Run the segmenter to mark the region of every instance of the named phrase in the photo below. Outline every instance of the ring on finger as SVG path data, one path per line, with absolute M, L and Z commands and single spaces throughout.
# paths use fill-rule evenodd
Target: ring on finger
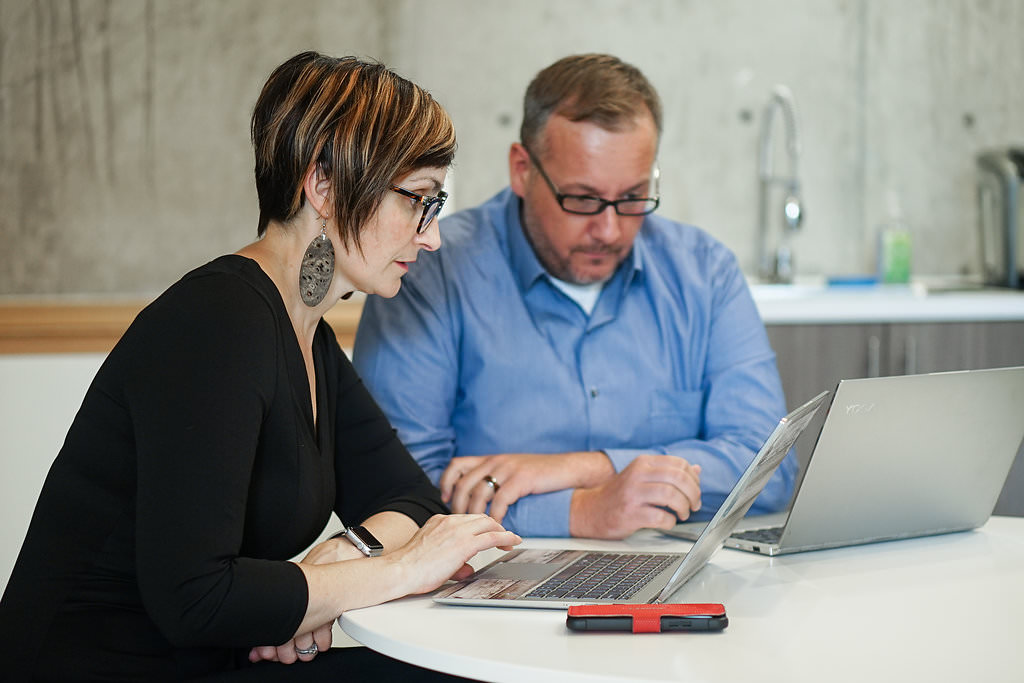
M 486 484 L 496 493 L 500 489 L 500 485 L 494 477 L 490 475 L 487 475 L 483 477 L 482 481 Z
M 299 655 L 313 655 L 319 652 L 317 644 L 314 640 L 308 649 L 301 649 L 296 646 L 294 651 Z

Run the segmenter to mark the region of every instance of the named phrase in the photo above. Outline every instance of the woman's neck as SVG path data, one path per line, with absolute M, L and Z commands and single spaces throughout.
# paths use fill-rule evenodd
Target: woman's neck
M 302 299 L 299 287 L 299 273 L 304 254 L 309 244 L 319 233 L 319 224 L 313 229 L 301 229 L 297 226 L 282 226 L 271 223 L 262 239 L 241 249 L 236 253 L 255 261 L 274 283 L 279 291 L 300 344 L 305 348 L 311 347 L 314 333 L 319 320 L 338 300 L 343 293 L 348 291 L 340 281 L 340 274 L 336 272 L 327 294 L 317 306 L 309 307 Z

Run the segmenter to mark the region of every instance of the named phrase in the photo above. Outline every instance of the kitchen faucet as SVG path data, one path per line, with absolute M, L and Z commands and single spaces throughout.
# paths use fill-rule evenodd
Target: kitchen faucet
M 789 88 L 783 85 L 776 85 L 763 112 L 759 143 L 758 167 L 759 189 L 758 242 L 757 246 L 758 274 L 761 279 L 773 282 L 786 283 L 792 282 L 794 273 L 791 239 L 801 224 L 804 212 L 801 201 L 798 174 L 798 163 L 800 148 L 793 96 Z M 776 109 L 782 113 L 785 136 L 785 147 L 788 158 L 788 175 L 781 175 L 776 172 L 773 159 L 773 125 Z M 774 250 L 769 248 L 769 215 L 775 186 L 783 188 L 782 225 Z

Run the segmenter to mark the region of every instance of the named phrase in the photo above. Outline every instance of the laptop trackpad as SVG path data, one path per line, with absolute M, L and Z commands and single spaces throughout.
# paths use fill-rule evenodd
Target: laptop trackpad
M 562 566 L 558 564 L 519 563 L 509 562 L 504 562 L 491 567 L 474 578 L 523 580 L 543 580 L 554 573 Z

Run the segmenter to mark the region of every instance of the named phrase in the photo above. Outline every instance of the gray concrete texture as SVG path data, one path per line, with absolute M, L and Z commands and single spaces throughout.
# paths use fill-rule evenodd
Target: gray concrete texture
M 643 69 L 665 101 L 665 129 L 661 144 L 663 215 L 702 226 L 731 246 L 748 272 L 754 270 L 757 193 L 756 162 L 760 115 L 774 84 L 786 84 L 795 95 L 802 139 L 801 176 L 807 218 L 795 244 L 797 274 L 846 274 L 873 270 L 876 227 L 886 218 L 888 194 L 896 194 L 912 233 L 915 272 L 949 274 L 978 272 L 974 157 L 981 149 L 1024 141 L 1024 3 L 1017 0 L 518 0 L 301 0 L 0 0 L 0 294 L 154 295 L 193 267 L 254 239 L 257 214 L 247 122 L 261 85 L 274 66 L 305 48 L 379 59 L 431 91 L 453 114 L 461 144 L 451 182 L 456 208 L 480 203 L 507 183 L 507 146 L 517 138 L 523 89 L 535 72 L 567 53 L 611 52 Z

